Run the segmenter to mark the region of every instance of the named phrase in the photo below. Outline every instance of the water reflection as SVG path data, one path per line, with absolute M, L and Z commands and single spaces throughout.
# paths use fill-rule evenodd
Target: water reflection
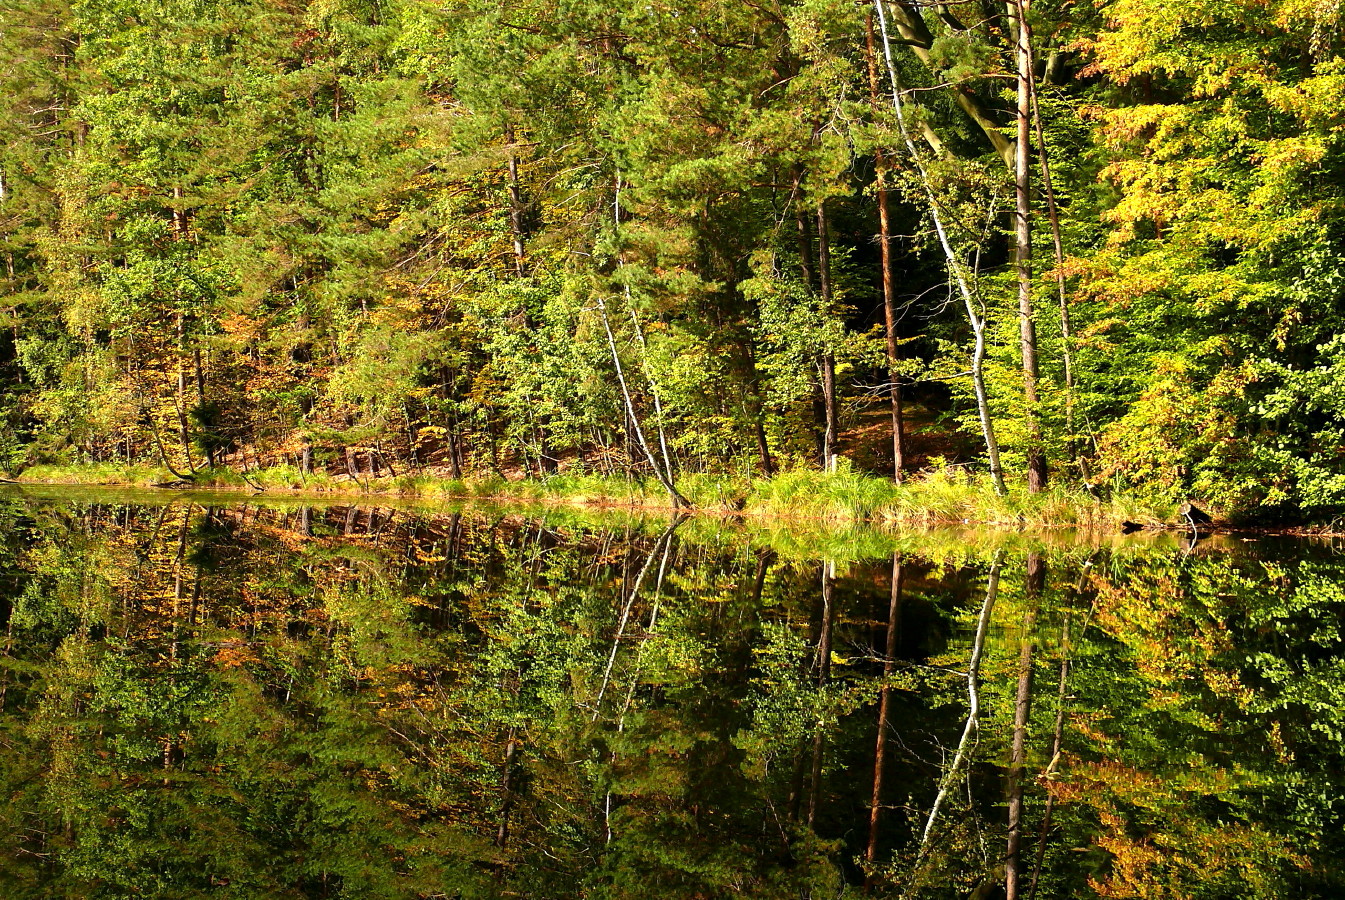
M 829 535 L 728 531 L 704 523 L 559 521 L 478 510 L 438 516 L 393 508 L 106 502 L 82 499 L 0 499 L 0 606 L 6 641 L 0 680 L 0 771 L 4 841 L 2 897 L 501 897 L 1338 897 L 1345 771 L 1341 641 L 1345 564 L 1326 546 L 1215 538 L 1188 549 L 1169 542 L 1112 543 L 859 535 L 842 547 Z

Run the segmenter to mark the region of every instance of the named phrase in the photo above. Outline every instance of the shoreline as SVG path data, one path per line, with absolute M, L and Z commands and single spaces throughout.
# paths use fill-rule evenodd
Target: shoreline
M 408 503 L 427 504 L 466 502 L 675 515 L 843 527 L 861 524 L 883 527 L 983 527 L 1010 530 L 1039 529 L 1119 530 L 1126 520 L 1163 531 L 1176 520 L 1176 507 L 1124 495 L 1101 500 L 1076 488 L 1056 487 L 1035 495 L 1016 488 L 1002 496 L 994 493 L 988 482 L 958 469 L 936 470 L 896 484 L 887 478 L 850 471 L 827 473 L 804 470 L 784 472 L 768 478 L 689 474 L 679 479 L 679 488 L 693 503 L 692 509 L 676 509 L 656 482 L 604 476 L 560 474 L 544 478 L 509 479 L 497 475 L 453 479 L 431 472 L 355 480 L 346 475 L 306 474 L 289 467 L 274 467 L 243 474 L 228 470 L 202 470 L 194 481 L 182 481 L 158 466 L 89 465 L 35 466 L 22 471 L 11 481 L 15 486 L 81 487 L 189 493 L 202 492 L 330 501 L 381 497 Z
M 914 479 L 900 486 L 874 476 L 832 476 L 811 471 L 783 475 L 813 486 L 844 478 L 872 487 L 878 485 L 908 501 L 899 508 L 879 503 L 867 511 L 845 497 L 786 503 L 771 500 L 769 488 L 775 479 L 757 479 L 740 509 L 724 503 L 697 504 L 689 509 L 672 507 L 658 485 L 637 481 L 585 478 L 577 491 L 572 476 L 510 480 L 501 478 L 449 479 L 413 475 L 360 480 L 319 476 L 307 484 L 277 483 L 271 476 L 289 474 L 280 469 L 248 473 L 270 483 L 249 484 L 239 476 L 219 478 L 217 472 L 199 482 L 109 479 L 101 468 L 69 467 L 57 478 L 26 477 L 31 469 L 14 479 L 0 478 L 0 488 L 82 489 L 147 493 L 159 497 L 213 495 L 302 503 L 373 505 L 378 501 L 430 511 L 444 504 L 474 504 L 565 511 L 694 518 L 702 520 L 841 531 L 858 527 L 883 530 L 926 529 L 985 529 L 1005 533 L 1081 531 L 1101 534 L 1122 532 L 1122 522 L 1141 520 L 1137 534 L 1182 536 L 1191 526 L 1177 520 L 1176 506 L 1147 505 L 1133 497 L 1102 501 L 1074 492 L 1056 490 L 1034 495 L 1021 491 L 1000 498 L 976 483 L 952 485 L 941 479 Z M 1336 523 L 1261 525 L 1218 521 L 1198 527 L 1202 537 L 1214 535 L 1308 538 L 1343 538 L 1345 534 Z M 700 488 L 734 483 L 730 476 L 696 476 Z M 625 493 L 592 488 L 625 486 Z M 502 484 L 525 490 L 498 491 Z M 140 469 L 140 473 L 160 477 L 153 469 Z

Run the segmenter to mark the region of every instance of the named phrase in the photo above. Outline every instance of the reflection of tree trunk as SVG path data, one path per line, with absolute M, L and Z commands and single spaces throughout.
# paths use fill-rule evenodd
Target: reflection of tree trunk
M 894 553 L 890 597 L 890 603 L 884 655 L 883 684 L 880 693 L 877 733 L 870 810 L 868 842 L 864 859 L 869 863 L 865 884 L 866 891 L 872 887 L 874 877 L 872 867 L 876 860 L 878 842 L 883 773 L 887 738 L 887 725 L 891 695 L 889 683 L 895 660 L 897 629 L 903 585 L 903 569 L 901 556 Z
M 6 665 L 0 673 L 0 712 L 3 712 L 5 708 L 10 669 Z M 12 651 L 13 643 L 14 617 L 11 604 L 7 616 L 7 626 L 5 652 L 7 658 Z
M 821 628 L 818 644 L 818 701 L 823 701 L 822 693 L 829 680 L 834 614 L 833 598 L 835 577 L 835 567 L 833 562 L 826 562 L 823 567 L 822 584 L 822 596 L 823 606 Z M 814 825 L 820 796 L 825 738 L 825 720 L 820 709 L 813 738 L 807 822 L 810 827 Z
M 594 702 L 594 710 L 592 720 L 596 721 L 601 711 L 601 704 L 609 684 L 615 661 L 628 619 L 633 606 L 638 599 L 642 584 L 655 558 L 660 556 L 666 541 L 670 542 L 675 531 L 686 518 L 679 516 L 674 518 L 657 542 L 644 562 L 638 573 L 624 605 L 597 697 Z
M 1045 570 L 1041 555 L 1030 552 L 1027 561 L 1027 606 L 1022 626 L 1017 691 L 1015 701 L 1010 765 L 1008 775 L 1009 792 L 1007 848 L 1005 862 L 1005 882 L 1006 900 L 1015 900 L 1019 897 L 1020 865 L 1025 784 L 1024 780 L 1027 727 L 1030 712 L 1033 646 L 1033 633 L 1037 605 L 1044 582 Z
M 501 818 L 496 837 L 496 846 L 502 848 L 506 846 L 508 838 L 509 815 L 512 807 L 513 795 L 511 788 L 514 766 L 518 747 L 517 728 L 509 728 L 501 785 L 502 802 L 501 811 Z
M 757 609 L 761 608 L 761 599 L 763 595 L 765 582 L 770 567 L 775 557 L 774 553 L 769 550 L 758 555 L 757 566 L 753 585 L 752 608 Z
M 995 556 L 988 575 L 986 592 L 971 650 L 967 672 L 968 716 L 953 759 L 939 781 L 937 792 L 924 826 L 916 859 L 912 869 L 912 879 L 905 893 L 908 897 L 916 887 L 916 878 L 929 848 L 929 841 L 942 806 L 957 783 L 957 777 L 967 757 L 973 739 L 977 732 L 980 706 L 979 683 L 979 671 L 992 610 L 997 598 L 1004 554 L 1001 550 Z
M 1055 797 L 1049 786 L 1049 781 L 1054 775 L 1059 763 L 1062 747 L 1064 722 L 1066 713 L 1067 683 L 1070 666 L 1070 617 L 1067 611 L 1061 626 L 1060 650 L 1061 656 L 1059 670 L 1056 713 L 1054 725 L 1051 755 L 1045 774 L 1048 783 L 1046 801 L 1039 833 L 1037 850 L 1028 895 L 1029 900 L 1035 898 L 1045 855 L 1047 837 L 1051 828 Z
M 655 585 L 656 598 L 648 628 L 652 630 L 657 616 L 657 594 L 661 590 L 675 531 L 685 520 L 685 516 L 677 515 L 660 537 L 643 563 L 626 600 L 598 695 L 595 701 L 592 721 L 596 721 L 601 711 L 601 701 L 608 686 L 621 639 L 632 608 L 638 598 L 641 587 L 655 557 L 662 557 Z M 612 810 L 613 794 L 609 788 L 604 797 L 604 825 L 606 842 L 610 843 L 613 837 L 610 814 Z M 617 722 L 618 733 L 624 729 L 624 718 L 633 699 L 634 687 L 633 682 Z M 609 763 L 614 769 L 617 759 L 616 750 L 610 753 Z M 636 672 L 632 677 L 637 678 L 640 664 L 637 660 Z
M 183 512 L 172 569 L 174 583 L 171 619 L 171 634 L 169 654 L 170 664 L 170 684 L 175 691 L 177 678 L 176 672 L 181 640 L 181 629 L 180 608 L 184 593 L 184 569 L 187 545 L 187 537 L 190 520 L 191 508 L 187 507 Z M 173 764 L 176 747 L 176 737 L 169 733 L 163 737 L 162 767 L 166 772 Z M 166 788 L 170 782 L 166 777 L 163 782 Z

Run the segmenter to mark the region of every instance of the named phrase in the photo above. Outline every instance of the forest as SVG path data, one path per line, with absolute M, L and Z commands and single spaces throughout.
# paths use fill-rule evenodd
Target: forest
M 282 466 L 349 476 L 427 472 L 543 477 L 558 471 L 642 477 L 682 504 L 679 479 L 696 472 L 756 477 L 801 470 L 857 472 L 899 481 L 953 468 L 989 491 L 1078 489 L 1204 503 L 1241 516 L 1332 517 L 1345 508 L 1345 147 L 1345 47 L 1340 4 L 1315 0 L 873 0 L 647 0 L 636 5 L 573 0 L 8 0 L 0 6 L 0 470 L 147 461 L 190 481 L 205 472 Z

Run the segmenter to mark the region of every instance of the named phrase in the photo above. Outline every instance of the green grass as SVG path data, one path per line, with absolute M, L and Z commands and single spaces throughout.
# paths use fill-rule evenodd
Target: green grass
M 1100 500 L 1077 488 L 1059 485 L 1035 495 L 1016 485 L 1004 497 L 996 494 L 987 479 L 952 468 L 923 474 L 898 485 L 887 479 L 844 469 L 833 474 L 799 469 L 764 479 L 689 473 L 679 480 L 679 488 L 699 511 L 752 518 L 823 522 L 831 528 L 866 522 L 901 527 L 923 527 L 958 524 L 1021 528 L 1111 528 L 1125 520 L 1152 523 L 1176 521 L 1176 508 L 1123 496 Z M 496 476 L 462 479 L 445 479 L 413 474 L 358 480 L 319 473 L 306 474 L 294 467 L 279 466 L 244 474 L 220 469 L 199 472 L 192 486 L 197 488 L 330 495 L 389 495 L 422 501 L 487 500 L 550 505 L 623 507 L 644 509 L 669 508 L 669 499 L 657 481 L 588 475 L 559 474 L 543 479 L 512 481 Z M 20 482 L 148 487 L 177 481 L 169 472 L 158 467 L 94 464 L 77 466 L 34 466 L 20 473 Z
M 20 473 L 18 480 L 24 482 L 55 484 L 104 485 L 150 487 L 175 480 L 173 475 L 162 467 L 143 465 L 128 465 L 116 463 L 90 463 L 70 466 L 46 465 L 31 466 Z

